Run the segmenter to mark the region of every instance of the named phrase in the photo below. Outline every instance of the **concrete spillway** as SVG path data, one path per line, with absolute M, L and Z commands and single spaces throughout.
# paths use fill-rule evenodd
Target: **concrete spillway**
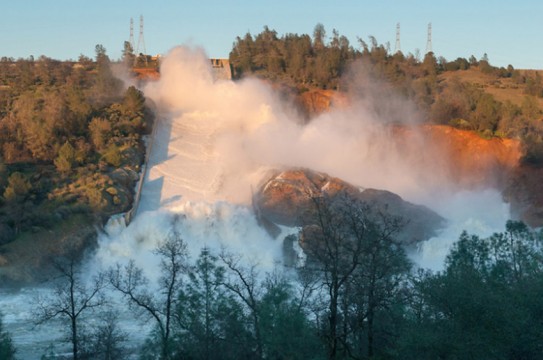
M 159 209 L 172 209 L 187 201 L 213 200 L 220 186 L 222 177 L 221 168 L 213 147 L 214 130 L 212 126 L 206 126 L 206 118 L 186 115 L 177 118 L 169 117 L 163 117 L 157 120 L 155 132 L 141 194 L 138 210 L 138 214 Z

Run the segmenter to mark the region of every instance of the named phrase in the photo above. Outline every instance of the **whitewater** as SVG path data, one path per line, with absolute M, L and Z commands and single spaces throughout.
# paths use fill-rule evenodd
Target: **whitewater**
M 367 102 L 376 100 L 365 97 L 356 99 L 346 108 L 335 108 L 307 123 L 265 82 L 253 78 L 240 81 L 214 80 L 206 53 L 200 48 L 179 47 L 172 50 L 162 62 L 160 80 L 147 84 L 143 90 L 148 99 L 156 108 L 156 123 L 137 215 L 129 226 L 111 225 L 99 238 L 99 247 L 86 263 L 87 274 L 92 274 L 131 259 L 144 270 L 151 280 L 156 279 L 159 260 L 151 252 L 175 227 L 188 245 L 193 260 L 204 245 L 216 250 L 224 248 L 233 253 L 241 254 L 251 263 L 258 264 L 264 272 L 282 262 L 282 238 L 298 229 L 283 228 L 283 234 L 274 239 L 259 226 L 252 207 L 252 196 L 273 169 L 289 167 L 304 167 L 327 173 L 361 187 L 389 190 L 412 202 L 428 206 L 446 219 L 448 225 L 439 235 L 420 244 L 411 257 L 419 266 L 439 270 L 449 249 L 463 230 L 483 236 L 502 230 L 510 213 L 499 192 L 491 188 L 459 189 L 451 185 L 440 170 L 438 162 L 427 154 L 423 140 L 415 141 L 412 147 L 399 149 L 390 140 L 389 121 L 373 111 Z M 29 298 L 45 289 L 24 289 L 16 293 L 0 295 L 0 305 L 5 315 L 4 319 L 22 358 L 33 358 L 44 353 L 47 345 L 63 338 L 57 327 L 33 328 Z M 391 99 L 395 112 L 404 114 L 408 127 L 416 116 L 411 106 L 396 99 Z M 122 324 L 132 332 L 145 336 L 145 326 L 127 320 Z

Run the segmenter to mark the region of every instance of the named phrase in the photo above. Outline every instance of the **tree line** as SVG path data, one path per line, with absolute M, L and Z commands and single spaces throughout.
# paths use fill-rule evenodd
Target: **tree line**
M 374 78 L 389 86 L 394 93 L 413 102 L 427 122 L 448 125 L 477 132 L 485 137 L 515 137 L 522 140 L 525 154 L 523 159 L 527 164 L 540 165 L 543 161 L 543 126 L 541 122 L 541 111 L 537 99 L 543 97 L 543 83 L 539 72 L 521 72 L 510 65 L 506 68 L 492 66 L 486 53 L 479 60 L 472 55 L 469 59 L 461 58 L 449 61 L 430 52 L 421 57 L 419 52 L 404 54 L 400 51 L 392 52 L 389 45 L 380 44 L 375 37 L 370 36 L 367 42 L 359 37 L 356 46 L 334 29 L 328 38 L 323 24 L 317 24 L 312 35 L 287 34 L 279 36 L 277 32 L 266 27 L 257 35 L 247 34 L 243 37 L 237 37 L 229 57 L 236 78 L 253 75 L 285 84 L 302 92 L 312 88 L 331 89 L 347 92 L 352 84 L 353 64 L 360 64 Z M 473 69 L 498 81 L 504 78 L 510 78 L 524 98 L 520 105 L 507 100 L 500 101 L 474 83 L 457 80 L 445 83 L 439 75 Z
M 543 305 L 539 295 L 543 289 L 543 233 L 530 230 L 523 222 L 508 221 L 504 232 L 485 238 L 463 233 L 447 254 L 443 270 L 435 272 L 415 268 L 396 239 L 403 226 L 402 220 L 383 213 L 369 215 L 367 204 L 351 200 L 314 197 L 314 209 L 298 236 L 307 256 L 306 261 L 295 268 L 278 267 L 265 274 L 258 264 L 225 249 L 217 250 L 204 247 L 196 259 L 190 259 L 182 234 L 175 227 L 180 218 L 173 216 L 171 232 L 155 249 L 154 254 L 160 258 L 160 276 L 152 282 L 133 261 L 114 266 L 87 282 L 81 269 L 70 259 L 57 263 L 59 273 L 53 294 L 36 300 L 34 317 L 40 325 L 54 318 L 62 318 L 75 359 L 119 359 L 127 356 L 126 340 L 131 336 L 120 327 L 111 311 L 92 328 L 88 321 L 90 315 L 106 307 L 108 291 L 119 294 L 134 317 L 153 326 L 138 352 L 141 359 L 514 359 L 543 359 L 541 316 Z M 0 349 L 14 349 L 8 334 L 4 332 Z
M 130 206 L 132 189 L 131 182 L 124 177 L 111 175 L 115 169 L 122 168 L 127 171 L 137 171 L 143 159 L 144 149 L 142 137 L 150 129 L 151 113 L 146 107 L 144 95 L 132 85 L 127 90 L 112 72 L 112 64 L 103 46 L 97 44 L 95 60 L 83 56 L 76 62 L 63 62 L 45 57 L 14 60 L 5 58 L 0 59 L 0 165 L 0 245 L 12 241 L 22 233 L 50 228 L 61 219 L 65 219 L 76 213 L 89 217 L 121 212 Z

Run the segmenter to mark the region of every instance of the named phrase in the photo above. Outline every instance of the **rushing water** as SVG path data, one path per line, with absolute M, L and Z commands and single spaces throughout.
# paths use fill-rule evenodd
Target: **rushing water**
M 410 256 L 422 267 L 441 269 L 447 251 L 463 230 L 485 236 L 501 230 L 509 215 L 509 209 L 496 190 L 484 189 L 468 191 L 455 189 L 439 173 L 438 166 L 430 161 L 419 162 L 420 154 L 425 151 L 424 143 L 414 143 L 412 148 L 399 150 L 387 141 L 390 137 L 383 120 L 360 104 L 349 110 L 334 110 L 305 125 L 284 107 L 270 88 L 258 80 L 247 80 L 237 83 L 226 81 L 213 81 L 206 56 L 197 49 L 177 48 L 165 58 L 161 70 L 161 80 L 146 87 L 145 92 L 159 107 L 159 115 L 138 211 L 134 221 L 127 227 L 116 221 L 99 237 L 99 249 L 86 263 L 86 273 L 92 274 L 133 258 L 151 280 L 157 278 L 158 260 L 151 252 L 174 226 L 188 245 L 193 260 L 204 245 L 216 249 L 223 247 L 259 264 L 264 272 L 281 260 L 282 236 L 274 240 L 258 224 L 251 208 L 251 196 L 270 169 L 285 166 L 299 166 L 327 172 L 359 186 L 381 188 L 395 192 L 409 200 L 426 205 L 448 220 L 448 225 L 438 236 L 420 244 L 420 250 Z M 11 333 L 21 359 L 34 359 L 45 353 L 50 343 L 55 343 L 55 351 L 69 352 L 58 322 L 35 328 L 32 324 L 32 297 L 51 291 L 46 288 L 34 288 L 11 292 L 0 290 L 0 304 L 7 328 Z M 134 320 L 129 313 L 118 310 L 123 329 L 131 334 L 132 348 L 144 338 L 149 327 Z M 283 228 L 283 236 L 297 230 Z M 97 321 L 94 316 L 87 321 Z

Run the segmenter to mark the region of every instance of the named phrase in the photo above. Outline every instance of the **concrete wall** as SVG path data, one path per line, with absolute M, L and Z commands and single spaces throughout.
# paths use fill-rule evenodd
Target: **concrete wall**
M 214 77 L 217 80 L 231 80 L 232 78 L 232 73 L 231 66 L 228 59 L 210 59 L 211 64 Z

